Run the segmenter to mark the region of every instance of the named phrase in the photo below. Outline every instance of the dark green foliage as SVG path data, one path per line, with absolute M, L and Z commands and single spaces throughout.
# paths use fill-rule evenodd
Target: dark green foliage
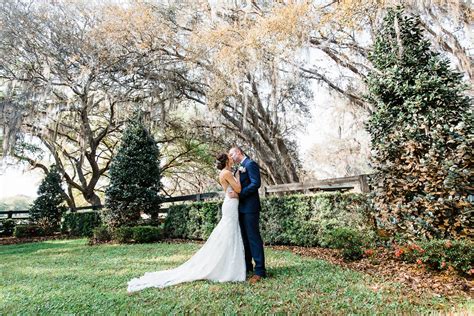
M 168 237 L 173 238 L 177 238 L 198 239 L 203 240 L 208 238 L 213 229 L 217 224 L 220 218 L 220 214 L 221 202 L 197 202 L 189 204 L 175 205 L 170 207 L 164 225 L 164 229 Z
M 64 215 L 61 230 L 66 233 L 72 236 L 91 237 L 93 233 L 93 229 L 101 224 L 101 220 L 98 212 L 86 212 L 82 213 L 68 213 Z
M 18 238 L 31 237 L 43 236 L 47 233 L 43 227 L 36 225 L 29 224 L 25 225 L 21 224 L 23 225 L 19 225 L 15 226 L 13 235 Z
M 325 235 L 330 231 L 338 227 L 345 227 L 349 225 L 358 230 L 370 230 L 372 220 L 370 217 L 370 205 L 365 195 L 356 194 L 325 193 L 313 195 L 298 195 L 278 197 L 273 197 L 262 200 L 262 205 L 263 211 L 261 215 L 262 227 L 262 233 L 265 237 L 266 242 L 272 244 L 289 244 L 305 246 L 315 246 L 317 245 L 326 246 Z
M 264 211 L 261 214 L 261 231 L 267 243 L 274 244 L 289 244 L 305 246 L 317 245 L 319 240 L 318 235 L 321 227 L 321 221 L 316 219 L 322 215 L 320 211 L 324 212 L 325 208 L 318 208 L 318 200 L 310 196 L 296 196 L 274 197 L 262 200 L 262 207 Z
M 135 243 L 146 243 L 155 242 L 161 240 L 163 237 L 163 231 L 162 227 L 150 226 L 137 226 L 132 228 L 132 239 L 133 239 Z
M 137 116 L 131 120 L 123 136 L 120 147 L 116 155 L 113 159 L 110 170 L 110 184 L 106 191 L 106 208 L 103 212 L 105 223 L 112 228 L 116 228 L 122 226 L 132 226 L 137 225 L 141 212 L 151 215 L 152 218 L 156 218 L 159 210 L 161 199 L 159 195 L 161 188 L 160 180 L 161 176 L 159 154 L 159 150 L 156 142 Z
M 469 237 L 474 235 L 472 216 L 473 202 L 469 200 L 469 194 L 473 194 L 472 185 L 474 178 L 472 165 L 474 142 L 474 118 L 471 106 L 471 100 L 465 93 L 466 86 L 462 81 L 462 75 L 450 69 L 449 62 L 430 50 L 430 44 L 424 37 L 418 18 L 404 15 L 403 10 L 399 8 L 388 11 L 376 40 L 370 59 L 376 69 L 368 77 L 369 101 L 375 110 L 366 126 L 371 137 L 373 153 L 373 166 L 377 174 L 370 179 L 374 190 L 374 200 L 381 228 L 401 232 L 409 236 L 417 236 L 445 238 L 451 236 Z
M 371 228 L 370 209 L 368 201 L 364 195 L 354 194 L 325 193 L 309 196 L 287 196 L 262 199 L 262 209 L 260 221 L 262 236 L 266 244 L 283 244 L 307 246 L 325 245 L 327 233 L 335 228 L 349 226 L 361 231 L 369 232 Z M 170 207 L 164 226 L 166 236 L 172 238 L 206 239 L 220 218 L 220 202 L 197 202 L 197 203 L 178 205 Z
M 436 270 L 444 270 L 449 268 L 450 266 L 459 271 L 465 273 L 473 273 L 472 269 L 474 268 L 474 242 L 471 240 L 431 240 L 429 241 L 422 241 L 416 244 L 415 243 L 411 243 L 397 249 L 401 259 L 413 263 L 417 262 L 421 264 L 425 264 L 429 267 Z
M 108 242 L 112 239 L 110 232 L 107 226 L 103 225 L 97 227 L 92 230 L 92 237 L 89 241 L 89 244 L 99 244 L 103 243 Z
M 372 241 L 369 236 L 360 231 L 350 228 L 340 227 L 330 231 L 329 231 L 325 237 L 328 247 L 339 249 L 342 249 L 342 255 L 345 260 L 357 260 L 362 258 L 365 250 L 369 248 Z
M 15 225 L 15 223 L 13 219 L 4 219 L 0 221 L 0 235 L 7 236 L 12 236 L 14 231 Z
M 123 226 L 116 229 L 112 232 L 112 239 L 117 242 L 120 243 L 126 243 L 131 241 L 132 237 L 132 232 L 131 227 L 125 226 Z
M 53 164 L 50 169 L 44 180 L 42 182 L 38 190 L 38 196 L 29 210 L 30 218 L 32 222 L 44 228 L 47 233 L 57 230 L 59 227 L 62 215 L 67 209 L 64 205 L 61 205 L 64 201 L 63 191 L 61 187 L 61 177 L 56 168 Z
M 161 240 L 163 236 L 163 231 L 161 227 L 151 226 L 137 226 L 131 227 L 123 226 L 114 230 L 112 236 L 114 241 L 121 243 L 146 243 L 155 242 Z

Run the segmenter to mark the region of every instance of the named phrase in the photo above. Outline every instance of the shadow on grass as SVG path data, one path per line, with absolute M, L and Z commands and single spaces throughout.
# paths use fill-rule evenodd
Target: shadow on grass
M 46 250 L 60 249 L 63 250 L 70 248 L 74 248 L 77 247 L 77 243 L 71 243 L 71 240 L 64 241 L 60 241 L 54 240 L 56 241 L 49 241 L 30 243 L 18 244 L 8 245 L 4 245 L 0 246 L 0 255 L 25 255 L 34 253 L 39 251 Z

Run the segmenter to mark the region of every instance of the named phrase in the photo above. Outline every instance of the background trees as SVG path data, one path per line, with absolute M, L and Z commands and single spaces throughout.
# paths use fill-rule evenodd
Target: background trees
M 87 202 L 93 205 L 100 204 L 99 183 L 107 171 L 118 137 L 123 120 L 123 113 L 116 108 L 126 106 L 133 98 L 130 91 L 124 90 L 114 82 L 111 70 L 116 60 L 112 60 L 104 51 L 104 47 L 92 37 L 91 33 L 98 18 L 88 6 L 71 6 L 42 3 L 32 3 L 7 1 L 2 3 L 2 29 L 0 51 L 0 76 L 3 80 L 6 91 L 3 100 L 4 116 L 4 130 L 7 137 L 4 145 L 9 154 L 47 172 L 46 156 L 50 156 L 67 183 L 68 189 L 64 196 L 70 207 L 75 208 L 74 190 L 78 191 Z
M 261 164 L 264 181 L 269 184 L 299 181 L 303 177 L 330 177 L 367 171 L 368 137 L 361 124 L 375 110 L 363 96 L 367 91 L 365 80 L 374 67 L 368 58 L 377 24 L 392 1 L 319 1 L 306 4 L 288 4 L 259 1 L 244 1 L 225 4 L 190 1 L 169 3 L 153 2 L 131 2 L 116 4 L 53 2 L 31 3 L 22 1 L 3 1 L 1 9 L 0 76 L 3 88 L 1 98 L 4 153 L 18 158 L 46 171 L 52 159 L 68 183 L 64 198 L 72 208 L 78 203 L 101 204 L 112 155 L 123 131 L 124 122 L 136 104 L 143 109 L 148 123 L 162 149 L 164 182 L 168 192 L 187 193 L 206 190 L 213 187 L 212 158 L 214 151 L 237 143 L 247 149 L 249 154 Z M 465 31 L 469 18 L 470 7 L 450 1 L 434 1 L 430 4 L 407 1 L 407 12 L 419 13 L 422 26 L 439 51 L 443 52 L 467 78 L 471 78 L 469 44 Z M 342 118 L 317 130 L 330 129 L 328 140 L 303 151 L 298 147 L 298 139 L 309 122 L 309 113 L 320 114 L 323 106 L 337 113 Z

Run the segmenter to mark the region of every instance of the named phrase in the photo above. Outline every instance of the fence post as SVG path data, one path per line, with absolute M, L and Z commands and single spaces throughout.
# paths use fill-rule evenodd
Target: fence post
M 360 189 L 362 193 L 369 193 L 370 191 L 367 179 L 367 175 L 360 175 L 359 177 L 359 181 Z
M 10 219 L 13 217 L 13 211 L 9 211 L 7 215 L 7 218 Z

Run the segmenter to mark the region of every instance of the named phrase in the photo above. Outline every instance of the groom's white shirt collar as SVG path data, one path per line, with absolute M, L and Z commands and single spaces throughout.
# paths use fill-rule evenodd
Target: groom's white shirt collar
M 240 163 L 242 166 L 243 162 L 247 159 L 247 156 L 245 156 Z

